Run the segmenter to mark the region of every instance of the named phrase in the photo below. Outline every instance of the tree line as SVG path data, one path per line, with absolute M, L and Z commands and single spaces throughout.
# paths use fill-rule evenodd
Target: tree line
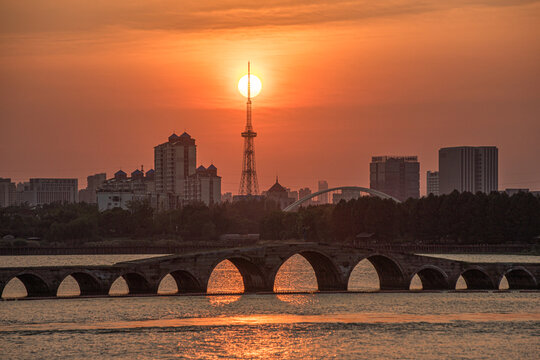
M 528 193 L 520 193 L 510 196 L 504 193 L 478 194 L 454 192 L 447 195 L 410 199 L 401 203 L 374 197 L 362 197 L 335 205 L 309 206 L 292 213 L 283 213 L 273 201 L 255 200 L 219 204 L 209 207 L 202 204 L 191 204 L 179 209 L 157 212 L 146 202 L 132 202 L 127 211 L 120 208 L 99 212 L 96 205 L 83 203 L 73 204 L 56 203 L 30 208 L 26 206 L 0 208 L 0 237 L 11 235 L 18 238 L 39 238 L 46 241 L 75 245 L 98 240 L 118 238 L 145 239 L 205 240 L 209 241 L 218 239 L 220 235 L 229 233 L 238 234 L 259 233 L 261 238 L 271 240 L 296 239 L 324 242 L 351 242 L 362 234 L 367 234 L 378 241 L 440 243 L 525 243 L 538 242 L 540 233 L 540 198 Z
M 437 196 L 431 195 L 418 199 L 410 199 L 401 203 L 375 197 L 363 197 L 334 205 L 302 208 L 296 213 L 273 212 L 264 218 L 261 224 L 261 236 L 268 238 L 303 238 L 314 241 L 328 240 L 342 242 L 357 239 L 359 235 L 368 236 L 378 241 L 438 243 L 459 243 L 468 244 L 485 243 L 490 244 L 513 243 L 531 243 L 540 241 L 540 197 L 524 192 L 509 196 L 505 193 L 478 194 L 454 192 L 448 195 Z

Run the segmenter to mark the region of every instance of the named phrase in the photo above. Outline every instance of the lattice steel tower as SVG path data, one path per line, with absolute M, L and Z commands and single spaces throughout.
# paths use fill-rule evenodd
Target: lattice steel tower
M 256 171 L 254 145 L 254 139 L 257 135 L 257 133 L 253 131 L 252 120 L 252 110 L 250 92 L 250 64 L 248 61 L 248 77 L 247 100 L 247 121 L 245 129 L 241 134 L 244 139 L 244 143 L 243 166 L 239 192 L 242 195 L 258 195 L 259 192 Z

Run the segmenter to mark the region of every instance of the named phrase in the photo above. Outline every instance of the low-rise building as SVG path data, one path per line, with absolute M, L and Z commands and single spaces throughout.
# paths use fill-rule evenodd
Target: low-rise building
M 31 206 L 37 206 L 56 202 L 67 203 L 73 203 L 78 202 L 78 179 L 60 178 L 33 178 L 23 184 L 22 183 L 17 186 L 17 200 L 19 204 L 26 203 Z
M 265 192 L 267 199 L 270 200 L 275 201 L 279 206 L 282 209 L 293 203 L 295 200 L 294 198 L 290 198 L 288 194 L 287 189 L 280 185 L 276 176 L 276 183 L 270 188 Z

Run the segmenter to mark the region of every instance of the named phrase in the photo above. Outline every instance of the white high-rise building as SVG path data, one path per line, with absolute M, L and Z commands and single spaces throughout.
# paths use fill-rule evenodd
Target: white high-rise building
M 427 171 L 426 180 L 427 191 L 426 193 L 427 195 L 432 194 L 436 196 L 440 195 L 439 194 L 439 172 L 437 171 Z
M 204 202 L 207 206 L 221 202 L 221 177 L 217 175 L 217 169 L 213 164 L 206 168 L 202 166 L 196 169 L 196 148 L 195 139 L 185 132 L 179 136 L 173 133 L 168 139 L 168 142 L 159 145 L 155 147 L 155 166 L 154 168 L 155 188 L 158 209 L 166 209 L 175 208 L 187 202 Z
M 448 194 L 455 190 L 462 192 L 470 192 L 474 193 L 478 192 L 489 193 L 493 191 L 498 191 L 498 148 L 494 146 L 485 146 L 479 147 L 464 146 L 458 147 L 441 148 L 439 151 L 439 190 L 440 194 Z
M 196 150 L 195 139 L 185 132 L 181 136 L 177 136 L 174 132 L 168 139 L 168 141 L 155 147 L 155 169 L 156 192 L 164 194 L 176 194 L 183 198 L 186 191 L 186 181 L 189 176 L 195 174 L 196 168 Z

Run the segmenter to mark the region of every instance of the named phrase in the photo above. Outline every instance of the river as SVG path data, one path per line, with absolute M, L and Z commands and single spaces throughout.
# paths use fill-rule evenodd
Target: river
M 241 277 L 232 264 L 223 261 L 210 278 L 209 296 L 165 296 L 176 292 L 176 286 L 171 277 L 164 278 L 159 291 L 164 296 L 142 297 L 123 297 L 128 288 L 122 278 L 116 281 L 108 298 L 69 298 L 78 295 L 78 285 L 70 277 L 63 282 L 59 290 L 60 300 L 0 301 L 0 359 L 48 359 L 63 358 L 92 359 L 115 358 L 234 359 L 238 358 L 271 359 L 295 358 L 310 359 L 363 359 L 386 358 L 413 359 L 453 358 L 472 359 L 537 359 L 540 346 L 540 292 L 533 291 L 439 292 L 378 292 L 378 276 L 367 260 L 355 267 L 348 288 L 362 292 L 326 294 L 219 295 L 220 292 L 241 292 L 243 288 Z M 123 255 L 97 256 L 34 256 L 0 257 L 0 266 L 77 265 L 107 264 L 149 256 Z M 305 259 L 296 255 L 283 265 L 276 279 L 276 291 L 312 291 L 316 289 L 315 274 Z M 540 258 L 531 256 L 447 255 L 458 260 L 539 262 Z M 16 280 L 11 280 L 3 294 L 3 298 L 18 298 L 25 295 L 25 288 Z M 411 289 L 421 289 L 421 282 L 417 278 Z M 457 288 L 466 286 L 460 281 Z

